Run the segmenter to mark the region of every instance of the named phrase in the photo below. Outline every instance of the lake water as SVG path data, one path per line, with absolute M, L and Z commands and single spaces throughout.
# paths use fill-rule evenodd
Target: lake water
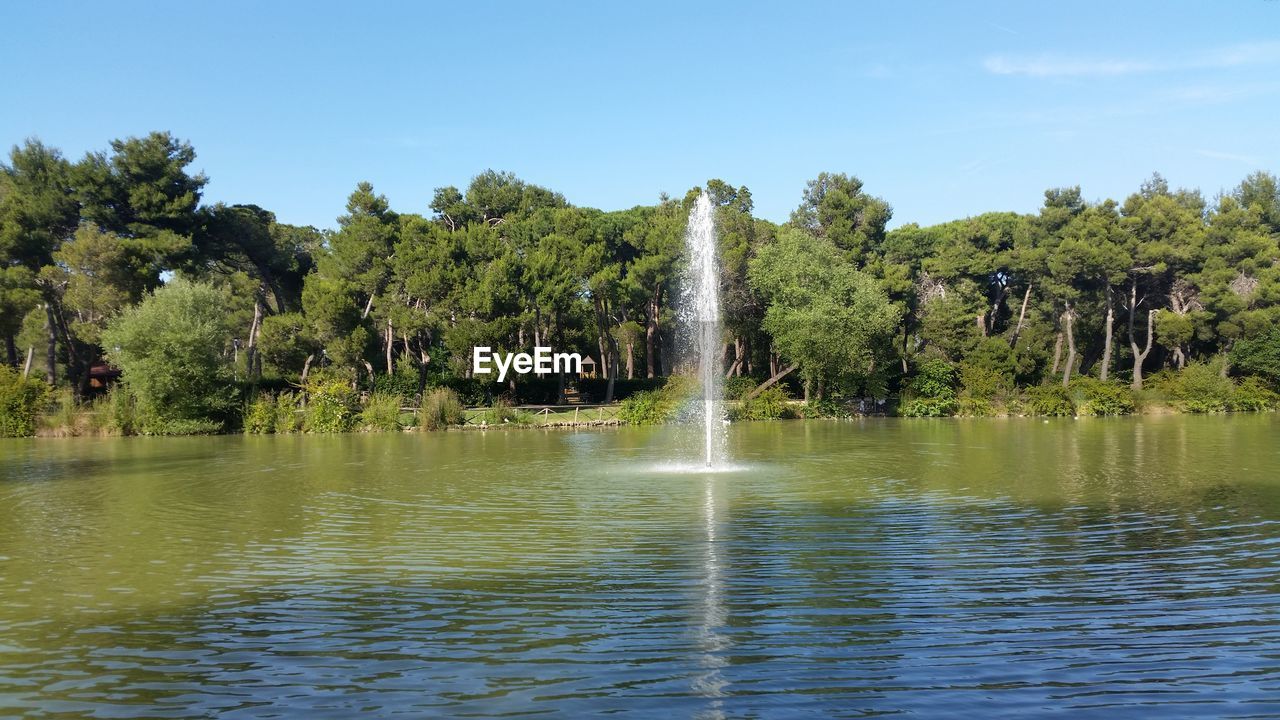
M 356 436 L 0 440 L 0 714 L 40 717 L 350 717 L 359 713 L 413 717 L 586 717 L 607 713 L 660 718 L 845 717 L 898 712 L 923 717 L 1277 717 L 1280 705 L 1280 417 L 1264 416 L 1068 420 L 886 420 L 744 424 L 730 427 L 730 447 L 742 470 L 707 476 L 674 471 L 679 430 L 505 431 Z

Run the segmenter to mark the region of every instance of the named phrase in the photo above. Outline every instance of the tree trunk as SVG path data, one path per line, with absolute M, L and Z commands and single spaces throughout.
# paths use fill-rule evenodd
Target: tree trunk
M 314 354 L 309 354 L 305 360 L 300 379 L 300 383 L 304 385 L 307 379 L 310 367 L 314 358 Z
M 393 326 L 390 318 L 388 318 L 386 328 L 386 334 L 385 355 L 387 375 L 392 375 L 394 371 L 393 362 L 393 357 L 394 335 Z
M 774 373 L 771 377 L 753 389 L 742 398 L 744 401 L 752 399 L 771 386 L 798 368 L 798 364 L 792 364 L 787 367 Z M 806 398 L 808 384 L 806 381 Z
M 1054 375 L 1058 374 L 1061 361 L 1061 354 L 1063 339 L 1063 334 L 1060 330 L 1056 335 L 1054 348 L 1053 363 L 1051 374 Z
M 634 344 L 633 333 L 629 331 L 626 346 L 626 372 L 628 381 L 634 379 Z
M 563 366 L 558 366 L 557 379 L 557 397 L 556 404 L 561 405 L 565 403 L 566 397 L 566 378 Z M 556 334 L 556 340 L 561 349 L 564 347 L 564 338 L 560 310 L 556 309 L 554 316 L 554 330 Z
M 651 378 L 655 377 L 656 365 L 656 351 L 658 335 L 660 303 L 661 303 L 662 288 L 659 284 L 649 300 L 646 321 L 645 341 L 646 345 L 646 377 Z
M 258 335 L 262 319 L 262 304 L 261 299 L 255 296 L 254 307 L 254 315 L 248 339 L 246 350 L 246 368 L 247 374 L 250 380 L 257 380 L 254 369 L 257 355 L 256 346 L 256 339 Z
M 989 310 L 983 313 L 981 330 L 984 337 L 989 336 L 990 333 L 994 332 L 999 310 L 1007 297 L 1009 290 L 1008 285 L 1003 285 L 998 291 L 990 306 Z
M 46 302 L 45 306 L 46 314 L 46 330 L 48 335 L 46 359 L 46 379 L 51 386 L 56 384 L 57 372 L 57 330 L 53 308 L 51 302 Z
M 1032 290 L 1032 285 L 1028 284 L 1021 307 L 1017 324 L 1011 338 L 1010 347 L 1015 347 L 1019 336 L 1023 328 L 1024 324 L 1025 316 L 1029 300 Z
M 1063 377 L 1062 384 L 1064 388 L 1069 386 L 1070 381 L 1076 357 L 1076 347 L 1074 337 L 1074 312 L 1072 306 L 1068 303 L 1066 312 L 1064 314 L 1065 330 L 1068 346 L 1068 350 L 1066 362 L 1063 373 Z
M 1106 314 L 1105 327 L 1104 350 L 1101 364 L 1100 379 L 1104 382 L 1108 380 L 1111 363 L 1113 343 L 1114 313 L 1114 308 L 1113 297 L 1109 287 L 1105 290 L 1106 302 Z
M 1128 336 L 1133 357 L 1133 378 L 1131 384 L 1132 389 L 1141 389 L 1143 385 L 1143 364 L 1152 347 L 1153 341 L 1153 325 L 1154 309 L 1148 312 L 1146 340 L 1145 349 L 1139 349 L 1135 335 L 1135 315 L 1140 302 L 1137 296 L 1137 278 L 1131 278 L 1129 298 L 1128 327 Z

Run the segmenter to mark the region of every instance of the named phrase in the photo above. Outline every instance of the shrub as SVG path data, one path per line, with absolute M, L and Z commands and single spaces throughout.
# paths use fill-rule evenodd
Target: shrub
M 246 407 L 243 420 L 243 431 L 247 434 L 267 434 L 275 431 L 275 415 L 276 403 L 275 398 L 267 394 L 258 394 Z
M 1274 389 L 1280 387 L 1280 326 L 1273 326 L 1264 333 L 1254 337 L 1239 340 L 1232 351 L 1231 356 L 1233 366 L 1247 374 L 1258 376 Z
M 788 402 L 789 398 L 784 388 L 775 384 L 767 388 L 751 399 L 743 401 L 736 406 L 731 413 L 734 419 L 747 420 L 773 420 L 796 416 Z
M 807 418 L 847 418 L 852 417 L 854 413 L 850 405 L 835 398 L 825 397 L 819 400 L 814 399 L 804 404 L 799 410 L 800 416 Z
M 302 419 L 298 410 L 297 396 L 291 392 L 282 392 L 275 396 L 274 419 L 274 432 L 278 434 L 294 433 L 300 429 Z
M 104 413 L 104 427 L 113 432 L 123 435 L 132 435 L 138 433 L 138 425 L 136 401 L 128 387 L 123 385 L 115 385 L 105 397 L 101 397 L 95 401 L 95 406 Z
M 306 410 L 304 420 L 305 432 L 320 433 L 345 432 L 351 429 L 356 415 L 356 394 L 348 381 L 339 377 L 322 373 L 318 373 L 308 378 L 306 389 Z
M 41 434 L 49 435 L 57 437 L 76 436 L 84 434 L 79 426 L 80 420 L 78 409 L 75 403 L 72 390 L 65 388 L 48 392 L 44 414 L 39 419 L 39 424 L 42 428 Z
M 1178 402 L 1179 406 L 1185 411 L 1195 413 L 1210 413 L 1225 412 L 1230 406 L 1235 394 L 1235 387 L 1230 378 L 1222 376 L 1220 361 L 1209 363 L 1191 363 L 1175 374 L 1167 374 L 1159 376 L 1159 387 Z
M 1079 377 L 1072 381 L 1070 395 L 1077 409 L 1077 414 L 1100 416 L 1125 415 L 1133 413 L 1136 408 L 1132 392 L 1127 386 L 1112 382 L 1106 382 L 1090 377 Z
M 746 376 L 736 376 L 725 379 L 723 387 L 724 397 L 729 400 L 739 400 L 756 387 L 761 382 L 753 378 Z
M 1280 396 L 1270 389 L 1261 379 L 1252 376 L 1243 379 L 1235 389 L 1228 408 L 1234 411 L 1255 412 L 1268 410 L 1276 406 Z
M 931 358 L 922 363 L 916 375 L 912 380 L 910 388 L 912 392 L 919 396 L 931 398 L 950 398 L 955 396 L 956 370 L 947 362 L 939 358 Z
M 464 420 L 464 410 L 457 393 L 450 389 L 441 387 L 428 392 L 423 400 L 420 415 L 422 427 L 431 430 L 443 429 L 450 425 L 461 424 Z
M 373 387 L 374 393 L 399 395 L 401 399 L 417 397 L 419 385 L 419 373 L 418 366 L 409 360 L 402 358 L 395 361 L 392 374 L 376 374 L 373 381 Z
M 960 375 L 960 381 L 962 388 L 962 394 L 970 398 L 986 400 L 992 400 L 1005 395 L 1013 388 L 1012 378 L 1000 371 L 979 365 L 966 363 L 961 366 Z
M 1031 415 L 1050 416 L 1070 416 L 1075 414 L 1075 407 L 1067 389 L 1055 384 L 1027 388 L 1023 408 Z
M 966 417 L 988 417 L 997 415 L 998 413 L 996 408 L 991 401 L 985 398 L 962 396 L 956 401 L 955 412 L 956 415 Z
M 668 382 L 669 378 L 641 378 L 629 379 L 621 378 L 614 381 L 614 401 L 622 401 L 639 392 L 658 390 L 664 388 Z M 575 383 L 582 395 L 593 402 L 602 402 L 606 396 L 608 380 L 601 378 L 585 378 L 579 380 Z
M 448 378 L 441 381 L 438 385 L 452 390 L 465 406 L 478 406 L 489 402 L 489 386 L 494 385 L 474 378 Z
M 659 424 L 668 422 L 674 418 L 678 410 L 678 404 L 672 401 L 669 395 L 660 390 L 638 392 L 632 395 L 622 402 L 619 411 L 619 417 L 624 423 L 636 425 Z
M 906 417 L 942 417 L 951 415 L 957 407 L 956 398 L 914 398 L 904 401 L 901 407 L 900 414 Z
M 624 423 L 639 425 L 667 423 L 676 418 L 681 407 L 692 395 L 696 387 L 696 382 L 684 376 L 671 376 L 660 389 L 636 392 L 623 401 L 619 410 L 619 417 Z
M 49 386 L 42 380 L 30 377 L 24 378 L 17 370 L 5 365 L 0 367 L 0 437 L 24 437 L 34 434 L 39 416 L 44 409 L 49 397 Z
M 482 415 L 482 421 L 490 425 L 508 424 L 521 425 L 533 424 L 533 416 L 526 411 L 519 410 L 512 405 L 510 401 L 502 397 L 495 399 L 491 405 Z
M 391 431 L 400 429 L 399 415 L 403 399 L 399 394 L 376 392 L 368 396 L 359 415 L 359 424 L 364 430 L 379 431 Z
M 938 417 L 952 414 L 957 407 L 955 388 L 956 374 L 955 370 L 949 363 L 939 358 L 931 358 L 920 366 L 916 375 L 912 380 L 900 411 L 902 415 L 910 417 Z
M 102 345 L 107 348 L 110 361 L 121 369 L 123 380 L 136 401 L 142 432 L 149 434 L 178 434 L 180 428 L 190 428 L 202 433 L 213 427 L 221 428 L 236 413 L 240 403 L 230 367 L 223 353 L 230 336 L 226 326 L 228 296 L 211 285 L 176 279 L 113 319 L 102 333 Z

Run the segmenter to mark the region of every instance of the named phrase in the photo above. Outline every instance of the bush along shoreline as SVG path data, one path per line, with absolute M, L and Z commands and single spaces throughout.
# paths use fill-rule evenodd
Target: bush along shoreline
M 368 433 L 457 429 L 581 427 L 607 425 L 656 425 L 680 422 L 696 387 L 690 379 L 677 376 L 652 389 L 634 389 L 610 409 L 606 419 L 593 406 L 579 414 L 573 405 L 525 407 L 519 395 L 486 395 L 480 383 L 465 384 L 461 392 L 445 385 L 427 389 L 420 399 L 385 389 L 359 393 L 351 381 L 323 370 L 309 377 L 304 385 L 281 390 L 245 388 L 240 410 L 221 420 L 159 415 L 138 402 L 129 386 L 121 385 L 87 403 L 76 403 L 69 393 L 56 393 L 41 379 L 23 377 L 10 368 L 0 367 L 0 437 L 48 436 L 55 437 L 152 435 Z M 797 399 L 796 384 L 778 383 L 747 398 L 759 380 L 737 377 L 726 383 L 726 414 L 732 422 L 802 419 L 841 419 L 872 415 L 913 418 L 1062 417 L 1269 412 L 1280 408 L 1280 394 L 1255 377 L 1232 378 L 1214 363 L 1192 363 L 1180 371 L 1159 371 L 1138 390 L 1119 382 L 1078 376 L 1065 387 L 1057 383 L 1019 389 L 988 372 L 936 362 L 920 370 L 915 383 L 898 399 L 851 398 Z M 487 405 L 467 407 L 462 398 L 488 398 Z M 529 396 L 540 397 L 538 388 Z

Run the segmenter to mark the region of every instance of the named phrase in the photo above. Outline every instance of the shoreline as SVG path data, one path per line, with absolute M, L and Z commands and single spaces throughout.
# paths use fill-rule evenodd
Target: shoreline
M 540 430 L 557 431 L 606 428 L 674 426 L 684 424 L 679 422 L 643 423 L 629 423 L 616 417 L 611 418 L 575 421 L 476 423 L 469 422 L 430 430 L 416 424 L 395 429 L 355 429 L 339 432 L 320 432 L 250 433 L 241 430 L 213 433 L 159 434 L 105 432 L 101 431 L 79 433 L 62 428 L 42 428 L 32 435 L 5 439 L 64 439 L 146 437 L 214 437 L 237 436 L 301 436 L 324 437 L 360 435 L 407 434 L 427 434 L 445 432 L 469 432 Z M 873 420 L 930 421 L 1021 420 L 1082 420 L 1136 418 L 1260 416 L 1277 413 L 1276 409 L 1245 411 L 1193 412 L 1166 405 L 1161 405 L 1138 412 L 1114 414 L 1047 415 L 1003 413 L 984 415 L 950 415 L 927 417 L 916 417 L 897 414 L 856 414 L 845 416 L 802 416 L 767 419 L 734 419 L 731 424 L 749 423 L 753 424 L 821 421 L 830 422 L 847 422 Z

